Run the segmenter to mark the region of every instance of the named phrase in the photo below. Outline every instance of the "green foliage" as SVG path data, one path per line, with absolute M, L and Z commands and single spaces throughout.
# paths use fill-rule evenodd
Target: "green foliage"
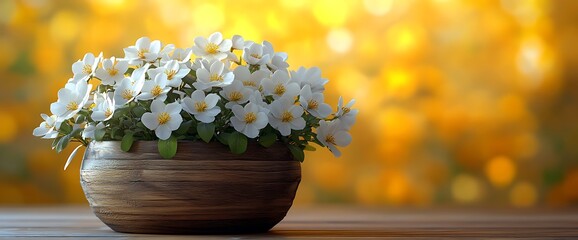
M 266 133 L 262 135 L 259 139 L 260 146 L 261 145 L 265 147 L 269 147 L 273 145 L 277 140 L 277 135 L 273 132 L 266 132 Z
M 122 139 L 121 144 L 121 150 L 125 151 L 126 152 L 130 151 L 131 148 L 133 144 L 134 140 L 134 135 L 132 132 L 128 132 Z
M 170 159 L 174 157 L 176 155 L 177 149 L 177 139 L 173 136 L 172 135 L 169 139 L 165 140 L 159 140 L 158 143 L 158 150 L 161 156 L 166 159 Z
M 225 145 L 229 145 L 229 141 L 231 134 L 232 133 L 228 133 L 224 132 L 217 135 L 217 140 L 223 144 Z
M 304 160 L 304 151 L 300 147 L 292 145 L 289 145 L 288 147 L 294 158 L 294 160 L 296 160 L 300 162 L 303 162 Z
M 201 123 L 197 124 L 197 131 L 200 138 L 204 141 L 208 143 L 212 138 L 215 132 L 215 125 L 212 123 Z
M 245 152 L 247 148 L 248 142 L 247 137 L 241 133 L 234 131 L 236 132 L 231 133 L 228 139 L 228 144 L 230 149 L 232 153 L 237 154 L 241 154 Z

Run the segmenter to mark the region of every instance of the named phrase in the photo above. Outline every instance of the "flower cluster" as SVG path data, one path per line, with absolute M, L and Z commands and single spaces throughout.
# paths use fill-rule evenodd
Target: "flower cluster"
M 159 152 L 166 158 L 174 156 L 177 140 L 202 140 L 207 142 L 216 140 L 229 146 L 232 152 L 241 154 L 246 150 L 248 140 L 252 139 L 267 147 L 278 141 L 286 143 L 296 159 L 303 161 L 303 150 L 314 150 L 310 142 L 326 147 L 337 157 L 341 154 L 336 146 L 347 146 L 351 141 L 349 130 L 354 123 L 358 111 L 352 108 L 353 100 L 345 105 L 340 97 L 336 112 L 324 101 L 324 85 L 329 81 L 321 77 L 320 68 L 300 68 L 296 71 L 288 71 L 287 54 L 280 52 L 275 52 L 271 43 L 246 41 L 238 34 L 227 40 L 218 31 L 207 38 L 196 37 L 192 48 L 180 49 L 171 44 L 163 46 L 160 41 L 144 37 L 137 40 L 135 45 L 124 49 L 124 58 L 103 58 L 102 53 L 97 56 L 89 53 L 72 65 L 73 76 L 58 93 L 58 100 L 50 105 L 51 115 L 41 114 L 44 121 L 32 134 L 49 139 L 54 139 L 53 148 L 60 152 L 72 139 L 86 145 L 91 141 L 120 140 L 123 150 L 129 151 L 134 140 L 159 140 Z

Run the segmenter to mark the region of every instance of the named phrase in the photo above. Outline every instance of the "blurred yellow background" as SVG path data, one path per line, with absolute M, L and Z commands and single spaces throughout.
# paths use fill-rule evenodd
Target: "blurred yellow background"
M 447 0 L 370 0 L 348 1 L 331 0 L 231 1 L 174 1 L 98 0 L 89 1 L 3 0 L 0 4 L 0 198 L 0 204 L 85 203 L 79 182 L 80 155 L 65 173 L 62 169 L 71 147 L 59 155 L 50 150 L 51 142 L 33 137 L 31 132 L 41 121 L 39 114 L 49 112 L 49 104 L 57 99 L 57 92 L 72 75 L 71 64 L 88 52 L 123 57 L 123 48 L 134 44 L 137 38 L 145 36 L 184 48 L 192 46 L 194 37 L 221 31 L 227 38 L 239 33 L 249 40 L 272 42 L 276 51 L 288 52 L 291 68 L 319 66 L 330 81 L 325 100 L 335 107 L 339 96 L 357 99 L 358 120 L 352 131 L 354 141 L 337 160 L 326 150 L 307 153 L 296 204 L 351 203 L 365 205 L 423 206 L 452 205 L 514 206 L 518 207 L 541 206 L 578 205 L 578 82 L 578 5 L 578 1 L 518 0 L 455 1 Z

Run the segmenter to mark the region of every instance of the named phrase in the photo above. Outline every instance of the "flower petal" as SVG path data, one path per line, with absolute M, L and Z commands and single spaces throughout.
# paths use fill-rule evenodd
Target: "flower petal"
M 146 127 L 151 130 L 155 130 L 159 125 L 157 114 L 146 112 L 148 113 L 144 113 L 141 119 L 142 119 L 142 122 L 145 126 Z
M 154 113 L 156 113 L 164 111 L 166 106 L 163 101 L 158 100 L 154 100 L 151 104 L 151 111 Z
M 183 121 L 183 119 L 181 115 L 179 114 L 175 114 L 177 115 L 171 115 L 171 120 L 166 124 L 171 131 L 177 130 L 180 126 Z M 180 105 L 179 106 L 180 108 Z
M 167 125 L 160 125 L 157 129 L 156 127 L 155 133 L 158 138 L 162 140 L 166 140 L 169 138 L 170 138 L 172 132 Z
M 334 134 L 336 145 L 344 147 L 350 144 L 352 140 L 352 137 L 348 132 L 344 131 L 338 131 L 338 132 Z
M 171 115 L 179 115 L 180 118 L 180 113 L 182 109 L 182 107 L 178 102 L 174 102 L 167 105 L 166 104 L 165 111 Z

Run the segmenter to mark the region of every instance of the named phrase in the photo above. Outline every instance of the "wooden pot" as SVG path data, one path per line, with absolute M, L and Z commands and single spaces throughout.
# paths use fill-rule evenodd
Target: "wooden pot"
M 251 233 L 266 232 L 283 219 L 291 206 L 301 179 L 301 170 L 300 163 L 294 160 L 288 148 L 281 143 L 277 143 L 269 148 L 265 148 L 254 142 L 250 142 L 246 153 L 239 155 L 231 154 L 228 147 L 219 143 L 189 142 L 179 142 L 177 155 L 172 159 L 164 159 L 158 154 L 157 141 L 147 141 L 135 142 L 130 152 L 122 152 L 119 141 L 91 142 L 85 153 L 81 171 L 81 184 L 87 199 L 97 217 L 114 231 L 130 233 L 173 234 L 196 234 Z

